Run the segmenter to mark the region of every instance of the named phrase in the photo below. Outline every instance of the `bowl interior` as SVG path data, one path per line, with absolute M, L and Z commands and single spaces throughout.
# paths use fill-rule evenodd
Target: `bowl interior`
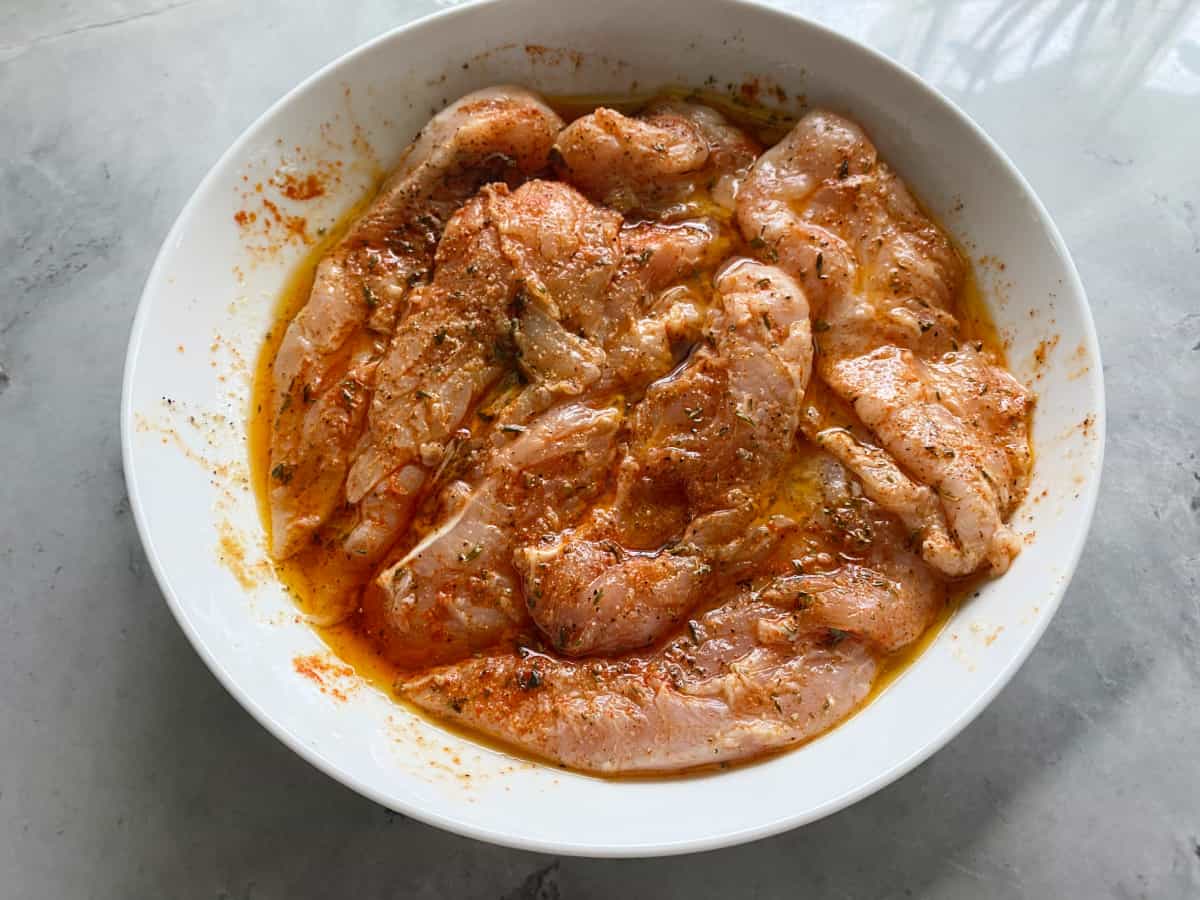
M 500 843 L 564 853 L 639 855 L 704 849 L 758 837 L 823 816 L 890 782 L 942 745 L 985 706 L 1030 651 L 1057 606 L 1085 538 L 1097 489 L 1103 437 L 1103 393 L 1097 347 L 1085 297 L 1061 239 L 1027 185 L 985 136 L 942 98 L 893 63 L 843 38 L 775 10 L 723 0 L 668 0 L 659 3 L 508 0 L 455 9 L 377 39 L 323 70 L 277 104 L 244 134 L 205 179 L 172 229 L 148 280 L 131 337 L 122 418 L 127 484 L 148 556 L 172 608 L 200 653 L 233 694 L 274 733 L 323 770 L 382 804 L 451 830 Z M 864 124 L 884 155 L 974 256 L 990 258 L 978 271 L 1016 373 L 1036 389 L 1036 479 L 1015 523 L 1030 541 L 1006 577 L 983 587 L 924 654 L 870 706 L 833 732 L 794 752 L 714 775 L 658 780 L 604 781 L 524 762 L 461 738 L 411 714 L 336 665 L 271 573 L 248 476 L 245 424 L 251 372 L 283 284 L 318 232 L 350 208 L 436 109 L 469 90 L 499 82 L 519 82 L 552 94 L 643 93 L 662 85 L 707 83 L 752 91 L 780 87 L 790 109 L 803 100 L 845 111 Z M 286 175 L 320 173 L 326 193 L 306 201 L 287 198 Z M 706 815 L 685 814 L 702 792 Z

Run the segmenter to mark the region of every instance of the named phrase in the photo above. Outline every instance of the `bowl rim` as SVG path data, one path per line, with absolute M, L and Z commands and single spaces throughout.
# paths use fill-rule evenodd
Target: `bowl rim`
M 469 838 L 522 850 L 571 856 L 628 858 L 675 855 L 719 849 L 768 837 L 818 820 L 846 808 L 906 775 L 952 740 L 990 704 L 1028 658 L 1052 620 L 1073 577 L 1091 529 L 1102 480 L 1107 431 L 1106 396 L 1098 336 L 1084 286 L 1061 233 L 1036 192 L 998 144 L 971 117 L 933 85 L 882 52 L 803 15 L 774 7 L 761 0 L 712 0 L 731 7 L 749 9 L 811 30 L 826 41 L 868 56 L 944 108 L 957 123 L 974 134 L 1027 197 L 1045 229 L 1054 252 L 1064 264 L 1064 288 L 1080 302 L 1082 339 L 1096 376 L 1088 379 L 1094 400 L 1095 474 L 1087 480 L 1080 522 L 1063 562 L 1062 577 L 1053 589 L 1039 617 L 1005 666 L 947 728 L 912 754 L 870 777 L 856 788 L 808 810 L 739 830 L 718 832 L 708 837 L 641 845 L 599 844 L 567 840 L 542 840 L 487 827 L 413 803 L 402 802 L 330 760 L 281 723 L 234 679 L 196 629 L 167 575 L 148 523 L 135 472 L 133 442 L 136 429 L 132 395 L 135 364 L 152 301 L 151 289 L 162 277 L 169 255 L 201 201 L 227 163 L 243 151 L 261 124 L 314 84 L 383 43 L 435 21 L 469 17 L 479 8 L 505 4 L 509 0 L 470 0 L 466 3 L 429 13 L 378 34 L 327 63 L 286 92 L 250 123 L 210 167 L 171 225 L 148 272 L 131 327 L 123 371 L 120 416 L 123 473 L 136 528 L 161 593 L 187 639 L 219 682 L 265 729 L 313 767 L 370 800 L 429 825 Z

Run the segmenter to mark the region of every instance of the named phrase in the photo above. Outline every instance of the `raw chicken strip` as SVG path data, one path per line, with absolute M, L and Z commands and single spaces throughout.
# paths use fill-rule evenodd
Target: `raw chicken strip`
M 946 236 L 927 217 L 856 124 L 827 112 L 815 110 L 804 117 L 787 137 L 757 160 L 738 197 L 738 218 L 744 235 L 763 258 L 774 260 L 801 280 L 820 317 L 818 367 L 822 378 L 844 399 L 899 465 L 937 493 L 946 528 L 921 529 L 925 557 L 948 576 L 968 575 L 986 561 L 994 573 L 1002 573 L 1019 550 L 1019 540 L 1004 521 L 1024 489 L 1030 467 L 1028 432 L 1029 392 L 978 347 L 959 342 L 959 325 L 948 310 L 962 285 L 964 263 Z M 863 456 L 839 437 L 831 446 L 848 465 L 859 459 L 866 484 L 876 500 L 909 521 L 929 513 L 913 509 L 918 497 L 910 490 L 891 491 L 868 471 L 880 456 Z
M 604 353 L 570 331 L 597 301 L 590 294 L 604 292 L 618 259 L 616 215 L 592 205 L 569 185 L 533 180 L 510 194 L 503 185 L 486 186 L 455 217 L 438 247 L 434 282 L 414 292 L 409 315 L 402 320 L 378 372 L 368 425 L 347 478 L 345 494 L 350 503 L 364 502 L 382 490 L 393 506 L 411 509 L 413 493 L 398 495 L 389 487 L 395 475 L 421 465 L 430 470 L 442 461 L 449 441 L 488 387 L 517 363 L 552 394 L 575 395 L 599 376 Z M 394 541 L 401 530 L 390 523 L 371 536 L 364 555 L 374 559 Z
M 477 488 L 458 480 L 444 493 L 444 503 L 449 509 L 436 528 L 395 564 L 385 569 L 369 586 L 363 598 L 364 629 L 391 661 L 406 667 L 448 662 L 514 636 L 529 622 L 511 560 L 513 543 L 546 530 L 558 531 L 574 523 L 601 489 L 615 453 L 615 439 L 622 415 L 613 408 L 596 409 L 569 402 L 540 416 L 526 429 L 506 436 L 508 443 L 489 458 L 485 472 Z
M 865 643 L 819 625 L 808 626 L 788 598 L 784 609 L 746 593 L 691 622 L 688 636 L 677 638 L 652 655 L 611 660 L 560 660 L 526 650 L 475 658 L 400 681 L 396 690 L 419 706 L 477 729 L 525 751 L 582 770 L 607 774 L 664 771 L 735 761 L 810 740 L 853 712 L 867 696 L 879 664 Z
M 792 448 L 813 355 L 807 302 L 795 282 L 779 270 L 743 259 L 728 266 L 715 281 L 722 309 L 710 327 L 712 345 L 700 348 L 680 371 L 652 385 L 635 414 L 630 449 L 622 462 L 616 503 L 598 508 L 573 532 L 547 536 L 515 555 L 533 620 L 558 650 L 571 655 L 624 651 L 649 644 L 669 629 L 768 535 L 751 527 L 762 514 Z
M 397 689 L 424 708 L 476 728 L 520 748 L 583 770 L 610 773 L 666 770 L 744 758 L 811 738 L 851 714 L 868 695 L 882 656 L 907 646 L 923 633 L 946 602 L 946 587 L 917 553 L 906 548 L 903 527 L 866 496 L 859 485 L 835 459 L 815 449 L 806 456 L 806 468 L 789 472 L 804 498 L 794 503 L 799 522 L 785 533 L 738 594 L 688 621 L 682 633 L 654 652 L 609 660 L 558 660 L 529 650 L 498 653 L 401 681 Z
M 522 179 L 545 168 L 549 150 L 563 122 L 538 96 L 520 87 L 500 86 L 467 95 L 434 117 L 411 146 L 366 213 L 356 221 L 341 242 L 319 263 L 309 301 L 290 323 L 274 363 L 273 428 L 270 465 L 273 554 L 280 559 L 295 553 L 339 503 L 343 479 L 364 423 L 365 403 L 377 364 L 412 286 L 426 277 L 445 223 L 454 211 L 484 183 L 495 180 Z
M 761 598 L 781 607 L 795 609 L 811 627 L 813 621 L 856 636 L 883 653 L 891 653 L 917 640 L 948 600 L 944 584 L 915 549 L 908 549 L 904 526 L 865 495 L 861 486 L 838 461 L 819 451 L 811 452 L 802 471 L 792 470 L 792 486 L 798 482 L 816 486 L 795 509 L 797 525 L 783 536 L 769 558 L 757 572 L 754 582 Z
M 698 273 L 714 270 L 729 251 L 730 241 L 723 236 L 719 224 L 708 217 L 671 223 L 641 222 L 621 229 L 622 261 L 613 279 L 597 338 L 604 347 L 608 361 L 603 386 L 623 388 L 638 398 L 648 384 L 668 373 L 678 362 L 677 348 L 689 346 L 700 338 L 710 285 L 698 283 Z
M 487 186 L 452 218 L 438 247 L 434 281 L 413 291 L 409 312 L 399 324 L 376 376 L 376 389 L 371 401 L 367 429 L 361 439 L 346 481 L 345 498 L 352 505 L 377 496 L 380 503 L 411 508 L 417 495 L 414 491 L 402 497 L 390 490 L 390 477 L 408 467 L 432 467 L 438 463 L 448 440 L 484 389 L 502 373 L 505 362 L 493 349 L 510 331 L 509 305 L 517 289 L 513 270 L 503 253 L 492 219 L 492 206 L 509 198 L 506 187 Z M 350 540 L 360 541 L 368 558 L 386 550 L 399 529 L 384 527 Z M 396 520 L 401 528 L 408 523 L 406 514 Z
M 554 146 L 557 166 L 563 178 L 578 186 L 590 197 L 623 213 L 638 210 L 664 219 L 689 211 L 688 203 L 701 189 L 731 200 L 736 192 L 733 180 L 746 172 L 762 148 L 748 135 L 728 122 L 714 109 L 698 104 L 676 101 L 663 101 L 653 104 L 635 119 L 603 107 L 570 123 L 561 133 Z
M 815 445 L 829 452 L 860 479 L 866 493 L 903 523 L 909 536 L 907 543 L 918 542 L 929 560 L 955 560 L 961 554 L 948 528 L 943 508 L 936 492 L 928 486 L 915 482 L 902 470 L 890 454 L 872 443 L 874 439 L 847 404 L 835 396 L 823 382 L 815 379 L 810 385 L 801 427 L 803 435 Z
M 522 294 L 518 297 L 520 320 L 514 336 L 518 364 L 530 380 L 543 386 L 550 396 L 575 396 L 599 379 L 606 360 L 603 350 L 591 337 L 596 334 L 605 313 L 605 297 L 620 260 L 620 215 L 594 205 L 574 189 L 558 182 L 538 181 L 524 188 L 520 202 L 511 204 L 507 214 L 497 219 L 503 247 L 519 275 Z
M 511 403 L 491 410 L 503 424 L 521 426 L 565 396 L 576 396 L 583 390 L 595 397 L 620 392 L 630 401 L 639 400 L 648 384 L 671 371 L 700 335 L 709 286 L 699 284 L 700 273 L 716 268 L 730 244 L 713 220 L 697 219 L 668 224 L 645 222 L 620 228 L 614 252 L 619 262 L 606 280 L 590 277 L 577 281 L 574 291 L 545 292 L 544 296 L 561 298 L 532 304 L 515 334 L 520 366 L 529 383 Z M 580 219 L 613 215 L 602 207 L 576 208 Z M 554 226 L 561 234 L 569 231 L 565 223 Z M 588 285 L 583 302 L 578 285 Z M 595 246 L 581 255 L 596 252 Z M 608 229 L 603 230 L 607 247 Z

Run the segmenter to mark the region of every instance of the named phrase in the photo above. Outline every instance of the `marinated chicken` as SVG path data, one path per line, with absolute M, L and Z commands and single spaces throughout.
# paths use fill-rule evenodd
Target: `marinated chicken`
M 363 426 L 376 368 L 414 287 L 427 279 L 445 223 L 458 207 L 488 182 L 520 180 L 543 169 L 563 122 L 539 97 L 522 88 L 502 86 L 469 94 L 434 117 L 413 143 L 366 213 L 356 221 L 333 251 L 318 266 L 309 301 L 290 322 L 273 365 L 273 426 L 270 463 L 273 552 L 278 559 L 292 555 L 329 516 L 343 496 L 343 483 Z
M 594 199 L 622 213 L 648 213 L 661 219 L 680 217 L 714 202 L 730 205 L 738 182 L 762 150 L 757 142 L 742 130 L 729 124 L 719 112 L 701 104 L 666 100 L 650 104 L 639 116 L 629 117 L 603 106 L 565 127 L 552 148 L 559 174 Z
M 443 498 L 444 514 L 432 532 L 374 579 L 365 592 L 363 606 L 365 626 L 391 658 L 407 665 L 449 661 L 516 637 L 527 620 L 521 586 L 513 564 L 513 548 L 533 536 L 562 529 L 576 521 L 595 497 L 614 456 L 622 415 L 618 410 L 567 403 L 537 418 L 528 428 L 515 430 L 508 442 L 488 457 L 477 486 L 459 478 L 445 487 Z
M 1028 425 L 1030 393 L 986 352 L 964 340 L 951 307 L 962 288 L 965 262 L 945 234 L 927 217 L 857 125 L 830 112 L 808 113 L 786 138 L 757 160 L 738 197 L 738 219 L 744 235 L 762 255 L 799 277 L 820 315 L 818 366 L 822 378 L 853 410 L 898 466 L 894 476 L 864 477 L 876 500 L 907 521 L 921 541 L 926 558 L 947 576 L 965 576 L 987 563 L 995 574 L 1003 573 L 1019 550 L 1019 539 L 1005 522 L 1025 490 L 1031 465 Z M 881 454 L 857 463 L 858 450 L 842 440 L 828 446 L 850 466 L 879 474 L 878 465 L 891 462 Z M 911 488 L 899 466 L 935 495 Z
M 497 87 L 466 96 L 432 118 L 365 212 L 318 264 L 309 300 L 289 324 L 270 364 L 269 449 L 263 460 L 273 552 L 321 623 L 344 622 L 393 673 L 395 692 L 416 706 L 552 762 L 600 774 L 676 771 L 749 758 L 809 741 L 860 709 L 881 677 L 945 613 L 959 578 L 1005 572 L 1021 543 L 1008 523 L 1031 477 L 1030 392 L 1005 370 L 1000 349 L 973 330 L 962 309 L 969 264 L 851 120 L 814 109 L 780 140 L 696 98 L 666 97 L 624 112 L 600 106 L 566 123 L 546 100 L 520 87 Z
M 689 623 L 692 634 L 677 637 L 653 654 L 617 659 L 568 660 L 526 649 L 484 656 L 401 680 L 403 694 L 418 705 L 541 756 L 581 770 L 606 774 L 670 771 L 745 759 L 817 736 L 856 709 L 868 695 L 880 661 L 865 643 L 825 628 L 797 630 L 793 610 L 744 593 Z
M 531 616 L 556 650 L 572 655 L 619 652 L 647 645 L 674 628 L 703 595 L 744 571 L 766 542 L 756 523 L 775 492 L 777 479 L 790 456 L 812 360 L 812 342 L 806 301 L 796 282 L 776 268 L 737 259 L 716 277 L 716 302 L 706 339 L 680 370 L 651 385 L 635 414 L 611 504 L 596 505 L 584 523 L 567 535 L 543 535 L 539 543 L 516 552 Z

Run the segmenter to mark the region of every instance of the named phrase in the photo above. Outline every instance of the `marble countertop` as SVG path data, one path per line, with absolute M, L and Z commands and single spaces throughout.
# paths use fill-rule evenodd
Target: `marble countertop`
M 620 862 L 548 858 L 451 836 L 382 809 L 310 768 L 251 719 L 205 669 L 163 604 L 135 534 L 121 472 L 117 411 L 126 338 L 143 281 L 171 221 L 219 153 L 269 104 L 314 69 L 379 32 L 447 5 L 443 0 L 239 4 L 230 0 L 69 0 L 48 4 L 8 2 L 0 11 L 0 583 L 0 896 L 22 898 L 413 896 L 469 898 L 734 897 L 1200 897 L 1200 270 L 1200 3 L 1076 0 L 783 3 L 878 48 L 926 77 L 968 111 L 1005 148 L 1045 202 L 1075 256 L 1094 309 L 1106 363 L 1110 424 L 1103 491 L 1088 547 L 1061 610 L 1037 650 L 1006 690 L 960 737 L 909 776 L 860 804 L 814 825 L 752 845 L 685 858 Z

